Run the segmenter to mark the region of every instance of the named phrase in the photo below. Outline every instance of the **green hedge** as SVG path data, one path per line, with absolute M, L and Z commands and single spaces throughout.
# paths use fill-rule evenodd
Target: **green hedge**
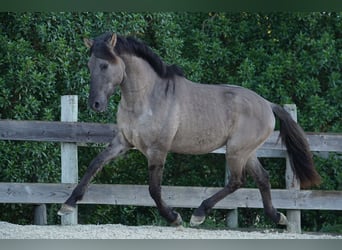
M 295 103 L 298 108 L 298 119 L 305 131 L 324 132 L 342 132 L 342 79 L 341 75 L 342 57 L 342 13 L 169 13 L 165 12 L 159 13 L 74 13 L 0 13 L 0 119 L 51 120 L 60 120 L 60 95 L 79 94 L 79 121 L 116 122 L 115 112 L 121 95 L 118 91 L 110 102 L 110 112 L 100 114 L 90 111 L 87 105 L 89 74 L 86 65 L 89 54 L 82 41 L 83 37 L 94 37 L 106 31 L 113 31 L 123 35 L 133 35 L 143 40 L 168 63 L 176 63 L 183 68 L 187 77 L 194 81 L 214 84 L 219 83 L 237 84 L 252 89 L 269 100 L 280 104 Z M 4 182 L 60 182 L 59 143 L 12 142 L 0 141 L 0 180 Z M 163 184 L 174 185 L 223 186 L 224 182 L 224 157 L 220 155 L 190 156 L 170 154 L 167 160 Z M 155 208 L 102 206 L 80 206 L 80 222 L 87 223 L 163 224 Z M 93 182 L 102 183 L 128 183 L 145 184 L 147 180 L 146 160 L 139 152 L 131 152 L 105 167 Z M 331 153 L 328 159 L 315 157 L 316 166 L 324 179 L 320 189 L 341 190 L 342 176 L 341 157 Z M 341 212 L 304 211 L 302 221 L 305 230 L 341 230 Z M 23 224 L 32 223 L 32 206 L 0 204 L 0 220 Z M 264 167 L 270 171 L 273 187 L 284 188 L 284 160 L 263 159 Z M 240 225 L 247 227 L 255 226 L 265 227 L 274 225 L 264 218 L 261 210 L 240 210 Z M 79 153 L 80 176 L 84 172 L 88 164 L 100 148 L 80 148 Z M 206 223 L 211 226 L 224 226 L 225 211 L 215 211 Z M 57 205 L 49 205 L 49 223 L 58 223 L 60 219 L 56 215 Z M 182 209 L 184 219 L 189 220 L 191 209 Z M 248 186 L 255 185 L 249 181 Z

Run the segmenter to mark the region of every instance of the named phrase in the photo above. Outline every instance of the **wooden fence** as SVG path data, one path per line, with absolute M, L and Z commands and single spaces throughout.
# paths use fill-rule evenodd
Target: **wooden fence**
M 77 146 L 93 143 L 98 144 L 108 144 L 118 130 L 115 124 L 101 124 L 77 122 L 77 96 L 62 96 L 62 122 L 30 121 L 0 120 L 0 140 L 7 140 L 61 142 L 61 158 L 62 170 L 61 183 L 0 183 L 0 203 L 42 204 L 37 207 L 37 223 L 46 223 L 46 213 L 44 204 L 63 203 L 71 193 L 77 182 L 78 177 L 77 170 Z M 300 232 L 300 210 L 310 209 L 319 210 L 342 210 L 342 191 L 299 190 L 299 184 L 295 179 L 287 160 L 286 177 L 286 190 L 272 190 L 272 196 L 275 208 L 286 209 L 289 222 L 288 230 L 292 232 Z M 148 206 L 155 206 L 149 195 L 147 186 L 137 185 L 107 185 L 93 184 L 89 188 L 80 204 L 102 204 Z M 198 207 L 202 200 L 208 197 L 221 188 L 195 187 L 181 187 L 163 186 L 163 197 L 170 206 L 192 208 Z M 232 215 L 230 219 L 236 227 L 237 220 L 237 208 L 262 208 L 262 202 L 258 189 L 250 189 L 242 188 L 215 205 L 215 209 L 232 209 Z M 342 134 L 312 133 L 306 133 L 312 151 L 323 152 L 342 152 Z M 287 157 L 286 150 L 278 140 L 278 134 L 276 130 L 257 152 L 259 157 Z M 77 224 L 77 213 L 62 217 L 62 224 Z M 295 105 L 286 105 L 287 110 L 291 113 L 294 119 L 296 119 Z M 211 153 L 225 153 L 225 148 L 221 148 Z

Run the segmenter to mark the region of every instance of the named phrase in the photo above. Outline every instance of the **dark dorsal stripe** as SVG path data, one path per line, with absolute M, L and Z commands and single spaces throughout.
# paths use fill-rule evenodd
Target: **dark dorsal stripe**
M 134 55 L 143 59 L 148 62 L 158 75 L 163 78 L 171 78 L 177 75 L 180 76 L 184 76 L 182 69 L 176 65 L 168 65 L 163 62 L 158 55 L 155 54 L 147 45 L 133 37 L 129 37 L 117 36 L 117 42 L 115 46 L 114 50 L 115 54 L 113 53 L 107 44 L 113 34 L 109 32 L 101 35 L 95 38 L 93 45 L 90 51 L 92 53 L 97 57 L 107 60 L 111 60 L 115 59 L 115 55 L 116 54 L 119 55 L 125 53 L 129 54 Z

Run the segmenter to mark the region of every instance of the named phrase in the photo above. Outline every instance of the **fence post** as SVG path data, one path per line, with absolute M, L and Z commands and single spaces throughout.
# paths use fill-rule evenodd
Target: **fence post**
M 301 233 L 301 214 L 300 210 L 287 210 L 287 216 L 288 222 L 287 229 L 289 232 L 296 233 Z M 292 170 L 289 158 L 287 154 L 286 159 L 286 189 L 293 190 L 299 190 L 300 188 L 300 183 L 299 181 L 294 174 Z M 286 111 L 290 114 L 293 119 L 293 120 L 297 122 L 297 109 L 295 104 L 285 104 L 284 107 Z
M 47 225 L 47 217 L 46 204 L 39 204 L 34 206 L 34 225 Z
M 71 183 L 73 184 L 78 182 L 78 167 L 77 144 L 75 143 L 61 143 L 61 183 Z M 67 95 L 61 97 L 61 121 L 66 122 L 77 122 L 78 110 L 78 95 Z M 72 214 L 61 216 L 61 225 L 73 225 L 78 223 L 77 218 L 77 206 L 75 210 Z

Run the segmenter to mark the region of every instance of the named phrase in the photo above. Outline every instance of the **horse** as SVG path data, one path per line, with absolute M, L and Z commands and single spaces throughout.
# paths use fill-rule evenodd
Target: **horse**
M 121 96 L 117 113 L 118 132 L 108 146 L 92 160 L 83 177 L 58 212 L 59 216 L 74 212 L 77 201 L 81 200 L 90 182 L 105 164 L 133 148 L 139 150 L 148 160 L 148 176 L 149 193 L 155 203 L 160 215 L 170 224 L 177 226 L 182 224 L 182 217 L 162 200 L 161 185 L 164 165 L 168 152 L 184 154 L 205 154 L 226 145 L 226 158 L 230 173 L 228 184 L 215 194 L 204 200 L 191 216 L 190 225 L 197 226 L 204 222 L 205 218 L 219 201 L 244 185 L 246 172 L 252 176 L 260 191 L 265 213 L 275 224 L 287 225 L 287 218 L 274 207 L 272 203 L 268 171 L 263 168 L 256 155 L 257 149 L 261 146 L 274 130 L 276 116 L 280 121 L 280 137 L 287 150 L 293 171 L 303 187 L 320 184 L 320 177 L 315 169 L 310 151 L 303 130 L 282 107 L 267 100 L 251 90 L 236 85 L 214 85 L 195 83 L 186 78 L 181 68 L 175 65 L 168 65 L 143 42 L 133 37 L 124 37 L 108 31 L 93 39 L 84 38 L 84 43 L 90 51 L 88 66 L 90 73 L 90 90 L 88 99 L 90 108 L 98 112 L 103 112 L 107 109 L 108 101 L 119 85 Z

